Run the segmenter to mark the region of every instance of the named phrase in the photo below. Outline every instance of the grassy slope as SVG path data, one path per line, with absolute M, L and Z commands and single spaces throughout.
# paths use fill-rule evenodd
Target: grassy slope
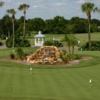
M 57 69 L 57 68 L 52 69 L 48 68 L 34 68 L 30 73 L 29 69 L 30 65 L 24 65 L 20 64 L 10 63 L 7 61 L 0 61 L 0 100 L 99 100 L 100 98 L 99 94 L 100 90 L 100 82 L 99 78 L 100 74 L 100 62 L 99 64 L 100 58 L 90 62 L 90 61 L 83 63 L 80 64 L 75 66 L 80 68 L 61 68 Z M 85 52 L 83 53 L 88 54 L 100 57 L 100 53 L 98 52 Z M 89 84 L 89 79 L 92 79 L 93 81 L 93 85 L 92 88 Z M 41 66 L 39 67 L 45 67 L 43 66 L 39 65 Z M 35 66 L 37 67 L 36 64 Z
M 81 64 L 73 66 L 78 68 L 46 68 L 43 65 L 39 65 L 40 67 L 44 67 L 44 68 L 33 68 L 33 71 L 29 71 L 30 65 L 25 65 L 13 63 L 6 61 L 0 61 L 0 100 L 100 100 L 100 95 L 99 97 L 100 89 L 100 53 L 99 51 L 95 52 L 79 52 L 82 53 L 91 55 L 96 56 L 96 59 L 91 61 L 81 62 Z M 13 50 L 9 49 L 0 50 L 0 58 L 8 55 Z M 92 79 L 93 81 L 92 88 L 91 85 L 89 83 L 89 79 Z M 84 39 L 86 42 L 86 38 L 85 40 L 82 35 L 80 36 L 78 36 L 80 40 Z M 33 66 L 37 67 L 36 65 Z M 98 37 L 97 35 L 96 39 Z
M 1 99 L 0 100 L 31 100 L 31 98 L 34 100 L 67 100 L 65 99 L 72 100 L 95 100 L 93 99 L 99 100 L 100 98 L 99 94 L 100 90 L 99 91 L 100 83 L 99 77 L 100 73 L 100 69 L 99 67 L 100 65 L 92 66 L 92 68 L 88 66 L 86 67 L 88 68 L 64 69 L 33 69 L 32 73 L 31 71 L 30 73 L 29 68 L 25 67 L 21 67 L 19 64 L 20 67 L 11 67 L 9 66 L 13 66 L 16 64 L 12 64 L 10 65 L 6 63 L 5 66 L 1 67 L 0 68 L 0 80 L 2 80 L 0 83 L 0 95 Z M 91 88 L 88 82 L 92 77 L 93 81 L 93 87 Z

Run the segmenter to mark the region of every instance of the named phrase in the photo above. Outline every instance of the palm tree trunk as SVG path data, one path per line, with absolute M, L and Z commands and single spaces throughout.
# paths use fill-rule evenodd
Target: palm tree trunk
M 89 27 L 88 34 L 88 40 L 89 46 L 89 50 L 91 50 L 91 13 L 89 13 L 87 14 L 88 18 L 88 26 L 89 24 L 88 29 Z
M 14 29 L 15 31 L 14 22 L 14 18 L 12 18 L 13 30 L 13 41 L 12 45 L 13 49 L 15 45 L 15 34 Z
M 91 24 L 89 19 L 88 23 L 89 21 L 89 25 L 88 38 L 89 46 L 89 50 L 91 50 Z
M 23 32 L 23 39 L 25 39 L 25 34 L 26 36 L 25 32 L 26 34 L 26 13 L 24 13 L 24 21 Z
M 68 44 L 68 49 L 70 55 L 71 53 L 71 46 L 69 42 Z
M 72 45 L 72 54 L 74 54 L 75 47 L 76 46 Z

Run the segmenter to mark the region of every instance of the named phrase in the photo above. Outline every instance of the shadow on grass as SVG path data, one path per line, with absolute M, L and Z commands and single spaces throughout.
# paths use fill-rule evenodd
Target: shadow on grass
M 76 68 L 80 68 L 93 67 L 95 65 L 99 65 L 100 63 L 100 57 L 93 57 L 93 59 L 88 60 L 84 61 L 80 61 L 80 63 L 78 64 L 71 64 L 73 65 L 64 64 L 60 65 L 62 64 L 58 65 L 49 65 L 35 64 L 34 65 L 30 64 L 23 64 L 14 62 L 4 61 L 0 61 L 0 67 L 8 67 L 12 68 L 10 67 L 15 68 L 24 68 L 29 69 L 31 67 L 34 69 L 70 69 L 74 68 L 72 69 Z
M 58 100 L 60 99 L 53 98 L 49 97 L 51 98 L 47 98 L 37 97 L 0 97 L 0 100 Z

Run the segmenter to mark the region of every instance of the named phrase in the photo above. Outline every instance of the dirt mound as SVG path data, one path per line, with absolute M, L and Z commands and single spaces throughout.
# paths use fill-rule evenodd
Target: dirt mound
M 60 59 L 61 55 L 61 52 L 57 47 L 53 46 L 45 46 L 43 47 L 42 47 L 39 49 L 34 53 L 28 56 L 27 57 L 27 62 L 33 64 L 54 64 L 58 63 L 63 62 L 61 58 Z

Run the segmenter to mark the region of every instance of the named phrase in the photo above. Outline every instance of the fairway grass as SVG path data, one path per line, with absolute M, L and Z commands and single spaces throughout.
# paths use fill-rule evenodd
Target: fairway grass
M 94 56 L 96 58 L 90 61 L 86 61 L 82 62 L 78 65 L 74 65 L 67 68 L 61 68 L 63 65 L 54 65 L 56 66 L 54 69 L 52 65 L 49 65 L 49 67 L 45 65 L 28 65 L 20 64 L 12 62 L 6 61 L 0 61 L 0 100 L 100 100 L 100 59 L 100 55 L 99 51 L 95 52 L 84 52 L 81 54 L 86 54 Z M 89 82 L 90 78 L 92 81 L 92 86 Z M 34 69 L 31 71 L 29 70 L 31 66 Z M 56 67 L 61 66 L 60 68 L 58 68 Z
M 5 60 L 1 60 L 1 59 L 9 56 L 15 50 L 11 49 L 4 49 L 0 50 L 0 100 L 100 100 L 100 55 L 100 51 L 91 51 L 79 52 L 79 51 L 76 53 L 92 56 L 95 58 L 88 61 L 83 61 L 79 63 L 81 64 L 71 66 L 63 65 L 54 65 L 56 66 L 50 65 L 31 65 L 21 64 Z M 77 34 L 76 36 L 81 42 L 81 44 L 84 44 L 87 40 L 87 34 L 85 35 L 81 34 Z M 99 40 L 100 38 L 100 34 L 98 33 L 95 33 L 91 35 L 94 40 Z M 56 37 L 61 40 L 62 39 L 64 35 L 55 35 L 51 36 L 47 35 L 47 39 L 48 38 Z M 31 52 L 35 51 L 34 48 L 22 48 L 26 51 L 24 52 Z M 90 78 L 92 80 L 92 84 L 89 83 Z M 30 67 L 33 67 L 33 70 L 31 71 L 30 72 Z
M 75 34 L 76 38 L 81 42 L 81 46 L 82 45 L 88 41 L 88 34 L 86 33 L 82 34 Z M 63 34 L 58 34 L 60 35 L 56 34 L 47 34 L 46 37 L 47 39 L 51 39 L 54 38 L 59 40 L 63 40 L 63 39 L 65 35 Z M 100 33 L 92 33 L 91 35 L 91 39 L 94 40 L 98 40 L 99 42 L 100 38 Z

